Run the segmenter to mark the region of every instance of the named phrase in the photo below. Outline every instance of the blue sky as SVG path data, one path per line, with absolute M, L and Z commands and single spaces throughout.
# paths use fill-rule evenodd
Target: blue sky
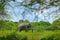
M 12 1 L 10 3 L 12 5 L 13 8 L 10 7 L 10 6 L 6 7 L 8 12 L 7 13 L 9 13 L 12 16 L 12 19 L 11 20 L 13 20 L 13 21 L 18 21 L 22 19 L 22 15 L 21 14 L 23 13 L 24 10 L 24 7 L 23 6 L 19 6 L 19 4 L 17 2 L 23 2 L 24 0 L 21 1 L 21 0 L 16 0 L 17 2 L 14 2 Z M 29 21 L 33 21 L 34 18 L 34 14 L 31 15 L 29 13 L 33 13 L 29 11 L 29 9 L 28 8 L 26 8 L 28 11 L 25 11 L 25 14 L 26 14 L 25 19 L 29 20 Z M 44 10 L 44 12 L 43 12 L 44 15 L 47 15 L 47 13 L 58 10 L 58 7 L 51 7 L 52 8 L 46 9 Z M 37 14 L 38 15 L 39 19 L 38 19 L 39 21 L 44 19 L 44 16 L 42 14 L 39 13 L 39 14 Z M 46 19 L 47 19 L 47 21 L 52 22 L 53 20 L 51 17 L 50 19 L 47 19 L 47 16 Z M 38 4 L 32 6 L 38 8 L 40 5 Z M 39 6 L 37 7 L 37 6 Z M 28 11 L 29 11 L 29 12 Z M 37 12 L 38 13 L 38 12 Z

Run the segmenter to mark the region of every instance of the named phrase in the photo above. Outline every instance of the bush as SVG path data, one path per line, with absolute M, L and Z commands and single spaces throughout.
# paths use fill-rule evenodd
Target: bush
M 27 40 L 27 37 L 22 35 L 20 35 L 13 31 L 14 32 L 10 31 L 1 31 L 0 34 L 0 40 Z
M 60 40 L 60 37 L 59 36 L 54 34 L 55 35 L 53 35 L 46 37 L 40 39 L 42 40 Z

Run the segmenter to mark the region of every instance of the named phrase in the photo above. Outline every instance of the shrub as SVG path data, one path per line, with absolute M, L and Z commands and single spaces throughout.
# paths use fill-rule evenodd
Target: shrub
M 0 40 L 27 40 L 27 37 L 16 33 L 16 32 L 9 31 L 5 32 L 7 31 L 2 31 L 0 34 Z M 10 33 L 9 34 L 9 32 L 10 32 Z

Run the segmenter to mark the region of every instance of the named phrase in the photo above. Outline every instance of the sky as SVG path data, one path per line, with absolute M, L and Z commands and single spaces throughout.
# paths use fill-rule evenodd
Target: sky
M 34 21 L 33 19 L 34 19 L 34 14 L 31 15 L 31 14 L 28 13 L 32 13 L 28 8 L 24 8 L 24 6 L 19 6 L 20 4 L 17 3 L 17 2 L 23 2 L 24 0 L 21 1 L 21 0 L 16 0 L 17 2 L 14 2 L 12 1 L 10 2 L 10 4 L 12 7 L 8 6 L 6 8 L 7 9 L 7 14 L 10 14 L 12 16 L 12 19 L 11 19 L 12 21 L 19 21 L 19 20 L 22 20 L 22 15 L 21 15 L 25 9 L 27 9 L 27 11 L 25 11 L 25 14 L 26 14 L 25 19 L 29 20 L 30 22 Z M 52 8 L 46 9 L 43 12 L 44 15 L 47 15 L 47 13 L 58 10 L 58 7 L 51 7 Z M 37 14 L 38 16 L 40 18 L 38 19 L 39 21 L 44 19 L 44 16 L 42 14 Z M 40 5 L 38 4 L 33 5 L 32 7 L 38 8 Z M 47 21 L 49 21 L 49 22 L 53 22 L 52 18 L 49 19 L 46 17 Z M 41 11 L 35 12 L 37 13 Z M 38 7 L 37 6 L 38 6 Z

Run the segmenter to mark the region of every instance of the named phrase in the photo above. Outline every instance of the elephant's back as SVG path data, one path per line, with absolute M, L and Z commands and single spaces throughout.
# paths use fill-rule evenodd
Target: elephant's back
M 22 30 L 26 28 L 25 25 L 26 24 L 21 23 L 23 24 L 19 24 L 18 29 L 21 30 L 22 28 Z
M 23 27 L 30 26 L 29 23 L 22 23 L 17 26 L 19 27 Z
M 24 26 L 26 24 L 21 23 L 23 24 L 19 24 L 18 28 L 19 27 Z

